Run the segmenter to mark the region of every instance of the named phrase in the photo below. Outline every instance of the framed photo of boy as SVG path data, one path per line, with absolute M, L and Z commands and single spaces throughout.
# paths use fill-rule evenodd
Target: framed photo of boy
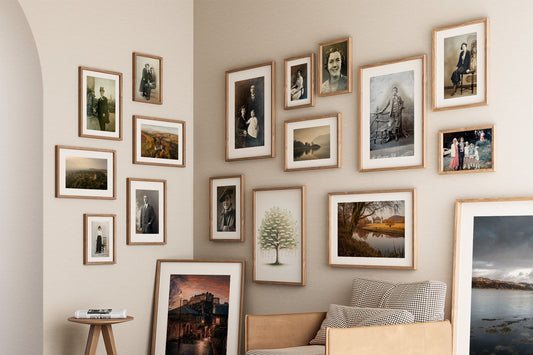
M 426 55 L 420 55 L 407 58 L 364 66 L 359 68 L 360 137 L 359 141 L 360 147 L 359 172 L 374 171 L 421 168 L 425 168 L 426 74 Z
M 78 92 L 79 137 L 95 138 L 115 140 L 122 140 L 122 73 L 110 71 L 94 69 L 80 66 L 78 70 L 79 83 Z
M 325 96 L 349 93 L 353 92 L 352 91 L 352 38 L 348 37 L 319 44 L 318 65 L 318 70 L 319 96 Z
M 313 107 L 315 104 L 315 56 L 314 52 L 309 54 L 285 59 L 285 84 L 284 82 L 285 109 L 291 109 L 307 107 Z
M 135 52 L 132 54 L 133 60 L 133 75 L 132 86 L 133 101 L 155 104 L 162 104 L 163 84 L 163 57 Z
M 488 104 L 488 53 L 489 31 L 489 18 L 472 21 L 450 26 L 433 29 L 433 68 L 432 72 L 433 92 L 433 111 L 470 107 Z
M 116 264 L 116 225 L 115 223 L 116 215 L 112 214 L 84 214 L 84 225 L 83 246 L 84 254 L 83 261 L 86 265 L 109 264 Z
M 305 285 L 306 279 L 305 267 L 306 247 L 305 186 L 297 186 L 293 187 L 269 188 L 253 189 L 253 282 L 272 284 Z
M 492 125 L 445 130 L 439 132 L 439 144 L 440 148 L 439 161 L 439 174 L 456 174 L 465 173 L 488 172 L 495 171 L 495 126 Z
M 328 194 L 329 205 L 328 220 L 329 226 L 328 251 L 329 255 L 328 262 L 329 266 L 343 267 L 381 268 L 400 269 L 416 269 L 417 261 L 416 234 L 416 189 L 410 189 L 336 193 Z
M 249 67 L 226 71 L 226 161 L 234 161 L 248 159 L 270 158 L 275 156 L 275 62 L 270 62 Z
M 116 151 L 112 150 L 87 148 L 57 145 L 55 149 L 56 181 L 55 196 L 59 198 L 79 198 L 102 199 L 116 199 Z
M 237 175 L 235 176 L 213 177 L 209 178 L 210 186 L 210 241 L 235 241 L 240 242 L 244 241 L 244 175 Z
M 176 120 L 141 116 L 133 115 L 133 164 L 140 164 L 179 167 L 185 167 L 185 122 Z
M 166 180 L 127 178 L 127 244 L 130 245 L 161 245 L 166 244 Z
M 317 169 L 337 168 L 341 168 L 341 140 L 342 134 L 341 113 L 336 114 L 289 120 L 284 121 L 285 141 L 285 164 L 284 171 L 293 171 Z

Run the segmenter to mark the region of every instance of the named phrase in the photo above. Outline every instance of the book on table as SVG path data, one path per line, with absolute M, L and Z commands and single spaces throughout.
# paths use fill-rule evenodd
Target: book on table
M 88 309 L 84 310 L 79 310 L 75 311 L 74 317 L 84 319 L 120 319 L 127 318 L 126 309 Z

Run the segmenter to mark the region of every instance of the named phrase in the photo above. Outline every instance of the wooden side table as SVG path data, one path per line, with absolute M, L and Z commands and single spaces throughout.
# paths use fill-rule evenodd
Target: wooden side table
M 116 347 L 112 330 L 112 324 L 127 322 L 135 319 L 131 316 L 127 316 L 127 318 L 115 319 L 84 319 L 72 317 L 68 318 L 68 321 L 90 325 L 88 337 L 86 346 L 85 355 L 94 355 L 96 352 L 100 331 L 102 332 L 106 350 L 108 355 L 117 355 Z

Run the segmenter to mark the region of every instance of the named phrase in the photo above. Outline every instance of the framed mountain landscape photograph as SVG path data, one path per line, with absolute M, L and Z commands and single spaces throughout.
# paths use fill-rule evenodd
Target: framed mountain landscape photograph
M 416 189 L 406 189 L 404 190 L 388 190 L 360 192 L 332 193 L 328 194 L 329 206 L 328 218 L 329 224 L 329 234 L 328 249 L 330 266 L 343 267 L 387 268 L 402 269 L 416 269 L 417 260 L 416 233 Z

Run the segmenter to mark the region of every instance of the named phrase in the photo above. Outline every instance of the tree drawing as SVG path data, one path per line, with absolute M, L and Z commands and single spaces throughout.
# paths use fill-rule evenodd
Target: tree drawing
M 279 251 L 282 249 L 292 249 L 298 246 L 296 221 L 289 210 L 274 206 L 266 212 L 262 220 L 261 225 L 258 231 L 259 235 L 258 240 L 260 248 L 264 250 L 274 249 L 276 252 L 276 261 L 270 265 L 282 265 L 279 260 Z

